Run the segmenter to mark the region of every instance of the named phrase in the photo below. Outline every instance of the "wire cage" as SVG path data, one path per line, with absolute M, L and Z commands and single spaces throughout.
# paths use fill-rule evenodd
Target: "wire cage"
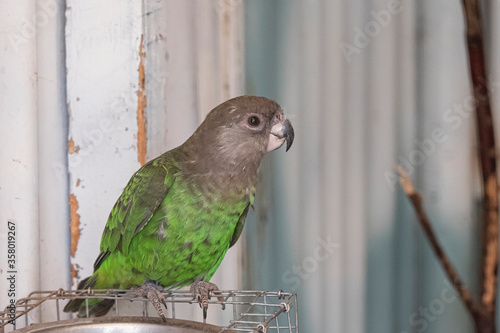
M 217 304 L 220 310 L 224 304 L 226 311 L 232 311 L 232 318 L 226 326 L 215 326 L 204 323 L 189 321 L 179 318 L 177 309 L 181 306 L 198 306 L 189 290 L 164 291 L 164 294 L 171 314 L 165 323 L 148 309 L 148 298 L 136 297 L 124 290 L 113 289 L 107 290 L 66 290 L 60 289 L 56 291 L 37 291 L 30 293 L 28 297 L 20 299 L 15 303 L 15 307 L 11 306 L 0 312 L 0 333 L 13 331 L 18 332 L 56 332 L 77 331 L 68 329 L 68 325 L 94 325 L 97 333 L 99 325 L 107 324 L 150 325 L 143 332 L 153 332 L 153 326 L 160 327 L 165 331 L 165 324 L 180 327 L 185 330 L 175 330 L 171 332 L 257 332 L 262 333 L 281 332 L 298 333 L 298 318 L 297 297 L 296 293 L 287 293 L 280 290 L 276 292 L 254 291 L 221 291 L 209 301 L 209 311 L 213 311 L 211 304 Z M 110 299 L 115 301 L 114 310 L 110 317 L 90 318 L 63 320 L 62 309 L 66 302 L 75 299 L 85 299 L 86 309 L 88 315 L 88 299 Z M 42 305 L 55 307 L 56 321 L 43 323 L 37 322 L 30 318 L 29 314 Z M 126 317 L 120 314 L 120 300 L 143 303 L 142 317 Z M 221 296 L 225 299 L 221 302 L 216 298 Z M 126 330 L 122 327 L 115 332 L 121 332 Z M 59 326 L 60 330 L 48 330 Z M 91 331 L 90 326 L 84 331 Z M 134 332 L 141 331 L 136 328 Z

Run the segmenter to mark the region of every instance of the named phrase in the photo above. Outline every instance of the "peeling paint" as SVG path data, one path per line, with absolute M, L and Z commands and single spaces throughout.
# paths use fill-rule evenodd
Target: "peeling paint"
M 68 150 L 69 154 L 73 154 L 75 153 L 74 144 L 74 140 L 71 138 L 70 137 L 68 144 Z
M 71 280 L 74 281 L 78 276 L 79 270 L 75 269 L 75 267 L 72 263 L 70 266 L 71 270 Z M 74 283 L 73 281 L 72 283 Z
M 81 234 L 80 225 L 80 216 L 77 212 L 79 207 L 77 199 L 74 194 L 70 194 L 70 224 L 71 238 L 70 253 L 73 258 L 76 252 L 79 240 Z
M 79 178 L 78 178 L 76 182 L 76 187 L 78 187 L 80 185 L 81 181 Z
M 80 148 L 80 147 L 74 144 L 74 141 L 71 137 L 68 142 L 68 150 L 69 154 L 74 154 L 79 152 Z
M 137 139 L 138 160 L 142 166 L 144 165 L 146 160 L 146 148 L 147 150 L 146 141 L 146 124 L 145 111 L 146 105 L 145 82 L 145 69 L 144 65 L 145 53 L 143 50 L 143 35 L 141 35 L 141 39 L 139 51 L 139 55 L 140 61 L 138 70 L 139 74 L 139 88 L 137 92 L 138 97 L 137 116 L 137 122 L 138 126 Z

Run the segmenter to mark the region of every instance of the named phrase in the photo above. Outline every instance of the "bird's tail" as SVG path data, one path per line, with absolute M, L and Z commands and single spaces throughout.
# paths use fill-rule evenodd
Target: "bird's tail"
M 78 312 L 77 316 L 81 318 L 87 317 L 87 312 L 89 317 L 98 317 L 103 316 L 110 310 L 114 303 L 114 300 L 110 300 L 88 299 L 88 304 L 85 299 L 74 299 L 69 302 L 65 307 L 63 311 L 66 312 Z M 97 279 L 96 273 L 93 275 L 86 278 L 79 283 L 78 289 L 82 290 L 95 287 Z

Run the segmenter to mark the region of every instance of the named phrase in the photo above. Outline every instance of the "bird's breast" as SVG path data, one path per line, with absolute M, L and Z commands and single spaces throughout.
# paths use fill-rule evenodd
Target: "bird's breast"
M 144 229 L 143 243 L 142 247 L 150 247 L 154 254 L 151 264 L 152 268 L 150 279 L 160 281 L 164 285 L 177 285 L 208 274 L 213 274 L 214 267 L 217 268 L 229 247 L 236 225 L 249 202 L 249 190 L 245 189 L 234 190 L 232 195 L 218 193 L 212 188 L 208 190 L 191 185 L 176 181 L 168 194 Z

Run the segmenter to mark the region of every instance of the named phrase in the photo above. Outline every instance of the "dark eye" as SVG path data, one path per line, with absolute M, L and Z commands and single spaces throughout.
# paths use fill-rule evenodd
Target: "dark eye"
M 256 116 L 252 116 L 248 118 L 248 121 L 249 125 L 255 127 L 259 125 L 260 123 L 260 119 Z

